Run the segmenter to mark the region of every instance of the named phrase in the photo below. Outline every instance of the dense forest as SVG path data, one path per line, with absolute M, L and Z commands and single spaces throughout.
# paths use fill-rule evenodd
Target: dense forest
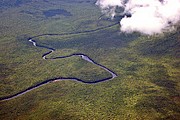
M 100 9 L 95 4 L 96 0 L 0 0 L 0 51 L 1 49 L 0 58 L 0 120 L 10 120 L 14 119 L 23 120 L 34 119 L 45 120 L 53 119 L 62 120 L 127 120 L 155 120 L 178 120 L 180 117 L 180 59 L 180 28 L 178 23 L 174 30 L 167 33 L 149 36 L 137 32 L 129 33 L 120 32 L 118 22 L 120 18 L 112 20 L 102 14 Z M 74 77 L 88 81 L 94 81 L 105 78 L 110 77 L 110 74 L 102 68 L 75 56 L 63 59 L 45 60 L 41 56 L 49 51 L 42 47 L 37 47 L 27 40 L 32 37 L 40 45 L 55 49 L 53 53 L 47 55 L 48 59 L 61 56 L 65 56 L 77 53 L 82 53 L 87 55 L 96 62 L 106 67 L 118 75 L 114 79 L 94 84 L 88 84 L 72 80 L 61 80 L 56 82 L 52 82 L 32 90 L 20 96 L 9 100 L 1 100 L 5 97 L 10 96 L 50 79 L 61 77 Z M 79 33 L 77 34 L 66 34 L 68 33 Z M 92 30 L 92 32 L 83 32 Z M 38 37 L 33 36 L 43 35 Z

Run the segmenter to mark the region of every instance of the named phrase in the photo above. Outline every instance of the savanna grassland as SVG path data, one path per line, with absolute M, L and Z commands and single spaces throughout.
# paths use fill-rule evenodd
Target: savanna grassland
M 136 33 L 127 34 L 119 32 L 119 24 L 108 28 L 90 33 L 79 34 L 75 35 L 57 36 L 44 36 L 36 39 L 37 43 L 46 46 L 55 48 L 57 50 L 47 57 L 53 57 L 72 54 L 73 53 L 85 53 L 95 61 L 107 67 L 112 70 L 118 75 L 115 79 L 95 84 L 86 84 L 79 82 L 70 80 L 55 82 L 42 86 L 23 95 L 8 101 L 0 101 L 0 120 L 12 120 L 16 119 L 21 120 L 96 120 L 176 120 L 180 118 L 180 59 L 180 29 L 177 24 L 177 30 L 163 35 L 147 36 Z M 77 57 L 73 57 L 64 59 L 50 60 L 43 60 L 42 55 L 48 50 L 34 46 L 28 40 L 28 38 L 36 35 L 50 33 L 62 33 L 75 32 L 95 29 L 118 22 L 115 20 L 110 20 L 104 15 L 101 20 L 98 19 L 102 14 L 98 7 L 94 5 L 95 0 L 4 0 L 0 2 L 0 97 L 1 98 L 15 94 L 41 82 L 56 77 L 76 77 L 88 81 L 93 81 L 111 76 L 106 71 Z

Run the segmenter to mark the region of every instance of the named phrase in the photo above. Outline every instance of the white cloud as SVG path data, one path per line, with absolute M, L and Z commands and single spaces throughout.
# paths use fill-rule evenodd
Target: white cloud
M 102 12 L 107 14 L 107 15 L 112 17 L 113 18 L 114 17 L 116 13 L 115 12 L 117 6 L 122 7 L 124 6 L 122 5 L 124 5 L 122 0 L 98 0 L 96 3 L 96 5 L 100 6 L 100 7 L 102 10 Z
M 102 9 L 102 11 L 114 17 L 116 13 L 115 12 L 117 5 L 118 7 L 122 7 L 126 10 L 124 11 L 125 13 L 127 12 L 131 14 L 133 16 L 126 18 L 128 17 L 124 17 L 120 22 L 120 26 L 121 31 L 128 32 L 138 31 L 145 34 L 152 34 L 161 33 L 170 29 L 172 24 L 176 24 L 180 19 L 180 0 L 99 0 L 95 3 Z M 169 24 L 170 22 L 171 24 L 171 25 Z

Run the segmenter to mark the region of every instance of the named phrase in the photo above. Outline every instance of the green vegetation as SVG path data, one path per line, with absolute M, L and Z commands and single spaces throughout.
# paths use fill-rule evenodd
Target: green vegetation
M 95 120 L 152 120 L 156 119 L 161 120 L 167 119 L 178 120 L 180 117 L 180 69 L 179 52 L 180 28 L 176 32 L 172 32 L 165 35 L 153 36 L 144 36 L 137 33 L 129 34 L 119 33 L 119 25 L 92 33 L 75 35 L 44 37 L 37 38 L 37 43 L 57 49 L 54 53 L 47 57 L 52 57 L 64 55 L 68 55 L 74 53 L 85 53 L 98 63 L 99 63 L 109 68 L 118 74 L 118 77 L 112 80 L 95 84 L 85 84 L 70 80 L 56 82 L 48 84 L 9 101 L 0 101 L 0 120 L 9 120 L 15 119 L 24 120 L 35 119 L 44 120 L 54 119 L 61 120 Z M 93 4 L 96 0 L 39 0 L 34 3 L 30 0 L 27 0 L 28 3 L 19 2 L 18 5 L 14 3 L 22 0 L 11 0 L 13 5 L 8 5 L 8 0 L 6 4 L 2 2 L 3 7 L 0 6 L 0 32 L 0 97 L 12 95 L 29 87 L 48 79 L 56 77 L 77 77 L 89 81 L 99 79 L 110 76 L 107 72 L 100 68 L 76 57 L 57 60 L 43 60 L 41 56 L 48 50 L 35 47 L 26 39 L 29 37 L 46 33 L 62 33 L 89 30 L 114 23 L 111 20 L 103 19 L 97 23 L 97 19 L 101 14 L 99 9 Z M 72 16 L 57 15 L 52 17 L 47 17 L 43 15 L 43 11 L 53 10 L 54 9 L 64 9 L 72 14 Z

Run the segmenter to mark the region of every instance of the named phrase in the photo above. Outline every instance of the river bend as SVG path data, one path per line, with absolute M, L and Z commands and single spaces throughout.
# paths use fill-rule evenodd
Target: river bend
M 28 88 L 13 95 L 8 96 L 0 98 L 0 101 L 5 101 L 13 99 L 18 97 L 42 86 L 48 84 L 52 82 L 55 82 L 63 80 L 71 80 L 87 84 L 93 84 L 103 82 L 105 81 L 115 79 L 113 78 L 117 77 L 117 74 L 108 68 L 96 62 L 87 55 L 82 53 L 75 53 L 65 56 L 61 56 L 50 58 L 47 57 L 47 55 L 48 55 L 55 51 L 55 49 L 47 46 L 43 46 L 39 44 L 37 44 L 36 39 L 36 38 L 44 36 L 59 36 L 70 35 L 85 34 L 94 32 L 108 28 L 109 28 L 118 24 L 120 23 L 116 23 L 102 27 L 96 29 L 83 31 L 79 32 L 74 32 L 58 34 L 42 34 L 28 38 L 28 41 L 32 43 L 33 46 L 41 48 L 44 48 L 48 50 L 48 52 L 44 53 L 42 56 L 43 59 L 45 60 L 52 59 L 50 60 L 57 59 L 62 59 L 72 57 L 74 56 L 79 57 L 84 60 L 93 64 L 103 69 L 112 75 L 109 77 L 97 80 L 90 81 L 86 81 L 75 77 L 55 77 L 51 79 L 46 80 L 42 82 Z

